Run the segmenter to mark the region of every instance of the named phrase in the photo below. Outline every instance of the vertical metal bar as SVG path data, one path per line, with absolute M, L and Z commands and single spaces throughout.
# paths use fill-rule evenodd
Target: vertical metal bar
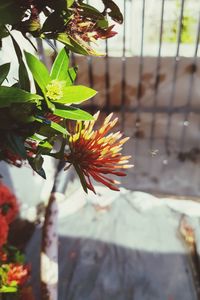
M 137 137 L 137 134 L 140 129 L 141 121 L 140 113 L 141 107 L 141 103 L 142 85 L 142 79 L 144 63 L 143 59 L 144 53 L 144 36 L 145 18 L 145 10 L 146 0 L 143 0 L 142 9 L 142 28 L 141 37 L 140 56 L 139 75 L 139 77 L 137 93 L 136 97 L 137 101 L 137 106 L 136 121 L 135 125 L 136 129 L 136 133 L 135 136 Z M 136 137 L 135 145 L 135 149 L 136 155 L 139 151 L 139 144 L 138 137 L 137 139 Z
M 196 41 L 195 48 L 192 65 L 191 73 L 190 77 L 188 93 L 186 106 L 185 109 L 183 124 L 182 133 L 181 131 L 180 148 L 180 152 L 184 149 L 186 136 L 186 131 L 188 124 L 188 120 L 191 106 L 192 102 L 193 89 L 194 81 L 194 75 L 196 70 L 197 64 L 197 56 L 199 47 L 200 37 L 200 14 L 199 12 L 199 17 L 197 31 Z
M 92 57 L 90 56 L 87 57 L 88 63 L 88 74 L 90 87 L 93 88 L 94 86 L 94 81 L 93 68 Z M 89 4 L 89 0 L 87 0 L 87 4 Z
M 171 96 L 170 98 L 169 105 L 170 111 L 174 105 L 175 95 L 177 76 L 178 67 L 179 55 L 181 39 L 182 27 L 183 14 L 184 10 L 184 6 L 185 0 L 182 0 L 181 4 L 181 8 L 179 21 L 178 32 L 177 44 L 176 55 L 174 61 L 174 66 L 172 84 Z M 165 144 L 165 148 L 167 155 L 170 155 L 170 147 L 169 142 L 170 138 L 171 124 L 172 115 L 169 111 L 168 118 L 166 131 Z
M 140 57 L 139 74 L 139 79 L 137 93 L 138 110 L 138 114 L 137 115 L 139 119 L 140 111 L 141 101 L 142 83 L 143 65 L 143 60 L 144 42 L 144 34 L 145 16 L 145 4 L 146 0 L 143 0 L 142 17 L 142 25 L 141 42 Z
M 91 88 L 93 88 L 94 84 L 93 71 L 92 57 L 89 56 L 87 59 L 88 61 L 88 69 L 89 83 Z
M 126 1 L 128 0 L 124 0 L 124 8 L 123 6 L 124 18 L 123 35 L 123 41 L 122 58 L 122 70 L 121 75 L 122 73 L 121 84 L 121 127 L 122 131 L 124 131 L 125 121 L 125 112 L 126 94 Z
M 110 104 L 111 106 L 110 99 L 110 76 L 109 72 L 110 68 L 109 57 L 109 53 L 108 42 L 106 39 L 105 44 L 105 53 L 106 51 L 105 60 L 105 95 L 106 103 L 105 108 L 106 106 L 106 111 L 107 115 L 109 113 L 111 109 Z
M 156 69 L 155 80 L 154 91 L 155 89 L 154 98 L 153 108 L 152 117 L 151 127 L 150 138 L 150 149 L 152 149 L 154 145 L 154 139 L 156 120 L 156 110 L 158 99 L 158 92 L 160 80 L 160 76 L 161 60 L 162 41 L 163 31 L 164 15 L 165 1 L 166 0 L 162 0 L 161 11 L 160 27 L 159 40 L 159 44 L 157 60 Z

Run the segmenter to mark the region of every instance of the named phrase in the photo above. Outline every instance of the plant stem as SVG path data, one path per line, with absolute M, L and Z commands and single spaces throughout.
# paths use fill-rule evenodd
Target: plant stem
M 58 214 L 58 210 L 56 200 L 56 193 L 51 193 L 48 204 L 46 209 L 44 225 L 43 226 L 42 236 L 41 257 L 41 300 L 57 300 L 58 298 L 57 283 L 58 285 L 58 239 L 57 230 Z

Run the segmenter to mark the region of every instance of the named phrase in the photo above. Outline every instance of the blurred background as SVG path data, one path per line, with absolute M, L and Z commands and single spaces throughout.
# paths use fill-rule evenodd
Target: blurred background
M 199 166 L 200 158 L 200 135 L 199 131 L 200 125 L 199 115 L 200 111 L 199 101 L 200 97 L 199 83 L 200 75 L 199 66 L 200 2 L 195 0 L 126 0 L 116 2 L 122 10 L 124 17 L 124 25 L 116 25 L 114 29 L 119 33 L 101 45 L 101 51 L 106 53 L 105 58 L 82 57 L 74 56 L 73 61 L 79 65 L 78 81 L 89 85 L 98 91 L 98 95 L 86 105 L 89 110 L 95 111 L 99 109 L 106 114 L 113 111 L 119 116 L 121 131 L 132 138 L 124 150 L 133 156 L 135 168 L 131 169 L 123 184 L 130 189 L 148 191 L 166 194 L 200 196 L 200 170 Z M 97 1 L 88 1 L 93 4 Z

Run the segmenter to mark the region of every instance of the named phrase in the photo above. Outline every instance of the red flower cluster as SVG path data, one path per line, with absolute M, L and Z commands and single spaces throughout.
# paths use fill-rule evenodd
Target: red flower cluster
M 81 40 L 87 43 L 92 42 L 94 42 L 99 39 L 105 39 L 110 38 L 116 35 L 118 33 L 112 30 L 114 26 L 115 25 L 112 25 L 106 28 L 103 28 L 99 27 L 98 22 L 94 19 L 86 16 L 84 12 L 80 7 L 76 7 L 75 9 L 74 7 L 74 13 L 71 17 L 71 19 L 68 23 L 66 29 L 67 34 L 69 35 L 76 40 L 81 41 Z
M 29 266 L 24 265 L 15 263 L 16 264 L 13 263 L 9 264 L 9 269 L 7 273 L 7 284 L 9 285 L 13 285 L 13 283 L 18 285 L 21 286 L 26 282 L 29 276 L 30 270 Z
M 16 198 L 11 192 L 8 187 L 0 183 L 0 214 L 5 218 L 7 223 L 10 224 L 15 218 L 18 212 L 18 207 Z
M 0 259 L 2 262 L 2 247 L 5 243 L 6 245 L 7 240 L 9 225 L 15 218 L 18 212 L 18 207 L 16 198 L 7 187 L 0 182 Z
M 16 198 L 6 186 L 0 182 L 0 291 L 1 293 L 1 288 L 8 287 L 12 286 L 16 291 L 26 282 L 30 272 L 30 268 L 22 263 L 21 262 L 21 257 L 19 260 L 17 253 L 19 254 L 19 251 L 13 247 L 10 247 L 7 243 L 8 233 L 9 229 L 9 225 L 15 218 L 18 211 L 18 207 Z
M 0 248 L 6 243 L 8 234 L 8 223 L 6 221 L 5 217 L 0 214 Z M 1 260 L 1 256 L 0 254 L 0 258 Z

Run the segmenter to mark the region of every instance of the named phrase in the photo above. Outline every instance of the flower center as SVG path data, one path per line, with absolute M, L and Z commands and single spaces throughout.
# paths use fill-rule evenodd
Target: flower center
M 47 86 L 47 91 L 46 95 L 49 99 L 54 100 L 58 100 L 62 98 L 63 96 L 63 92 L 64 82 L 62 81 L 56 80 L 52 80 Z

